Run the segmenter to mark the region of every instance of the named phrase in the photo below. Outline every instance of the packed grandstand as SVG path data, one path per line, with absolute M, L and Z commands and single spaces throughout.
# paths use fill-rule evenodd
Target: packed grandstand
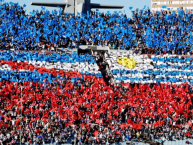
M 0 40 L 0 144 L 62 144 L 130 144 L 134 143 L 143 144 L 170 144 L 174 143 L 183 144 L 191 142 L 192 135 L 193 111 L 192 99 L 193 95 L 193 59 L 192 55 L 193 51 L 192 42 L 193 38 L 192 31 L 192 11 L 187 10 L 152 12 L 146 8 L 139 11 L 134 11 L 131 19 L 124 14 L 116 12 L 112 14 L 108 13 L 93 12 L 85 14 L 79 14 L 75 16 L 72 14 L 62 14 L 62 10 L 49 12 L 43 6 L 41 11 L 34 11 L 27 15 L 24 10 L 25 5 L 21 6 L 17 3 L 2 3 L 0 6 L 0 31 L 1 35 Z M 70 50 L 77 47 L 77 45 L 107 46 L 112 50 L 118 51 L 107 52 L 98 52 L 91 54 L 79 54 Z M 56 49 L 61 47 L 63 51 Z M 118 50 L 125 50 L 124 53 Z

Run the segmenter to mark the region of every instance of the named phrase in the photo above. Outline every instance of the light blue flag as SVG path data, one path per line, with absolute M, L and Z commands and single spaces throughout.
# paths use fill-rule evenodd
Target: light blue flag
M 45 7 L 41 6 L 41 9 L 44 10 L 45 10 Z
M 13 4 L 13 2 L 11 2 L 8 4 L 12 6 Z
M 89 16 L 89 11 L 87 11 L 87 18 L 89 18 L 90 14 Z
M 165 5 L 161 7 L 164 9 L 166 9 L 168 7 Z
M 62 14 L 62 8 L 59 7 L 59 16 L 63 15 Z

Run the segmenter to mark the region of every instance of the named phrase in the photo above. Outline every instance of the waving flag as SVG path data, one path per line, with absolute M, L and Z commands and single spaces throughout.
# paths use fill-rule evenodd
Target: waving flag
M 164 9 L 166 9 L 168 7 L 164 5 L 164 6 L 161 7 Z

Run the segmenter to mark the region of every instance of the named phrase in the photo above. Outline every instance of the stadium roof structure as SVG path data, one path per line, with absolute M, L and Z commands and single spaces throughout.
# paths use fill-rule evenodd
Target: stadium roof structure
M 83 12 L 81 13 L 87 13 L 87 11 L 91 12 L 91 9 L 121 9 L 125 6 L 112 5 L 104 4 L 95 3 L 91 3 L 91 0 L 64 0 L 64 2 L 32 2 L 31 5 L 40 6 L 56 7 L 60 6 L 59 7 L 63 8 L 63 12 L 66 13 L 75 13 L 75 14 Z

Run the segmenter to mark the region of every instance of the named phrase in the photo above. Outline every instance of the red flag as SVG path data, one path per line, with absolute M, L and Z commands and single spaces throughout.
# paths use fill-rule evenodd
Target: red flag
M 98 119 L 96 119 L 95 123 L 100 124 L 100 120 Z
M 96 130 L 95 131 L 93 134 L 95 136 L 97 136 L 99 132 Z
M 42 119 L 44 123 L 47 123 L 48 119 L 44 118 Z
M 186 135 L 187 137 L 191 137 L 191 133 L 189 132 L 187 132 Z
M 63 93 L 62 89 L 59 89 L 58 91 L 58 95 L 61 95 Z
M 18 124 L 19 126 L 20 120 L 20 118 L 18 118 L 15 122 L 16 127 Z
M 180 128 L 182 126 L 179 124 L 177 124 L 174 126 Z
M 21 128 L 21 126 L 19 126 L 18 125 L 17 130 L 20 130 Z
M 189 121 L 188 124 L 191 128 L 192 125 L 192 121 Z
M 133 123 L 133 121 L 129 119 L 127 120 L 128 124 L 132 125 Z
M 154 125 L 155 128 L 159 127 L 159 123 L 157 122 L 155 122 Z
M 82 123 L 81 125 L 82 129 L 84 127 L 84 123 Z
M 142 124 L 136 124 L 136 128 L 137 130 L 141 130 Z
M 116 131 L 115 135 L 116 134 L 117 135 L 121 135 L 121 132 L 120 131 Z
M 36 129 L 35 133 L 40 133 L 41 132 L 40 129 Z

